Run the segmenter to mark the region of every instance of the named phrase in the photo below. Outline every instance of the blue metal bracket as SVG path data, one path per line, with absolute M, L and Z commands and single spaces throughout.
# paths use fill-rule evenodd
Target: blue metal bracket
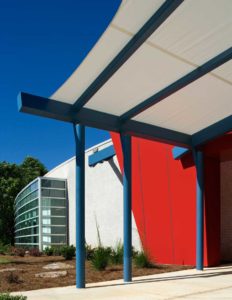
M 179 147 L 174 147 L 172 150 L 172 154 L 174 159 L 176 160 L 180 159 L 190 151 L 190 149 Z
M 109 146 L 108 147 L 94 153 L 88 157 L 88 162 L 89 166 L 93 167 L 94 166 L 99 163 L 101 163 L 110 159 L 116 154 L 114 149 L 113 145 Z

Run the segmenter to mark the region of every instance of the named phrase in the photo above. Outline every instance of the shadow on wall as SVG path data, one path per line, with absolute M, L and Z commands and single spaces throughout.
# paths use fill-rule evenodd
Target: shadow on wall
M 112 158 L 108 160 L 109 165 L 110 165 L 114 172 L 117 177 L 121 183 L 122 185 L 123 183 L 123 177 L 119 169 L 115 163 L 113 159 L 114 158 Z

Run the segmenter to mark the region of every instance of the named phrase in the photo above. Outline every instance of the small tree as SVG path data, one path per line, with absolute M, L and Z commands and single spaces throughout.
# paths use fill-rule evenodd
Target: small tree
M 26 157 L 20 167 L 22 174 L 22 179 L 24 186 L 36 178 L 40 176 L 42 176 L 47 173 L 47 169 L 45 167 L 38 159 L 28 156 L 29 157 Z
M 17 195 L 23 187 L 27 185 L 30 181 L 34 180 L 37 176 L 43 176 L 47 171 L 43 164 L 39 160 L 32 157 L 27 157 L 21 165 L 12 164 L 7 162 L 1 162 L 0 165 L 0 242 L 5 244 L 9 244 L 14 245 L 14 227 L 15 211 L 14 202 Z

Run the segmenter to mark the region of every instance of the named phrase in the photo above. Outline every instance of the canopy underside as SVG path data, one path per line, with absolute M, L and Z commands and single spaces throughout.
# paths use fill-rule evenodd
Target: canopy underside
M 222 121 L 231 117 L 232 107 L 231 95 L 232 91 L 232 0 L 174 0 L 170 1 L 158 0 L 123 0 L 113 20 L 102 36 L 83 62 L 67 80 L 50 98 L 70 105 L 73 114 L 80 114 L 83 109 L 108 114 L 115 117 L 118 121 L 118 129 L 133 121 L 192 136 Z M 150 19 L 157 21 L 152 31 L 147 37 L 136 49 L 137 36 L 143 34 L 141 28 L 145 28 Z M 132 45 L 130 55 L 125 54 L 124 48 L 130 43 Z M 231 129 L 227 126 L 225 130 L 232 130 Z M 124 59 L 122 64 L 120 59 Z

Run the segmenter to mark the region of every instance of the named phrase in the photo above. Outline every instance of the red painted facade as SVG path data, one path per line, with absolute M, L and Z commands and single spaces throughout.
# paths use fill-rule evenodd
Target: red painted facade
M 175 264 L 195 265 L 196 220 L 196 176 L 195 167 L 190 153 L 180 160 L 173 160 L 172 151 L 173 146 L 132 137 L 132 209 L 143 246 L 152 260 L 160 263 Z M 204 153 L 204 158 L 205 172 L 204 176 L 205 184 L 205 223 L 204 266 L 212 266 L 220 263 L 220 159 L 231 159 L 232 139 L 232 135 L 227 135 L 215 141 L 210 143 L 202 149 Z M 112 137 L 121 169 L 122 169 L 122 152 L 119 134 L 111 133 Z

